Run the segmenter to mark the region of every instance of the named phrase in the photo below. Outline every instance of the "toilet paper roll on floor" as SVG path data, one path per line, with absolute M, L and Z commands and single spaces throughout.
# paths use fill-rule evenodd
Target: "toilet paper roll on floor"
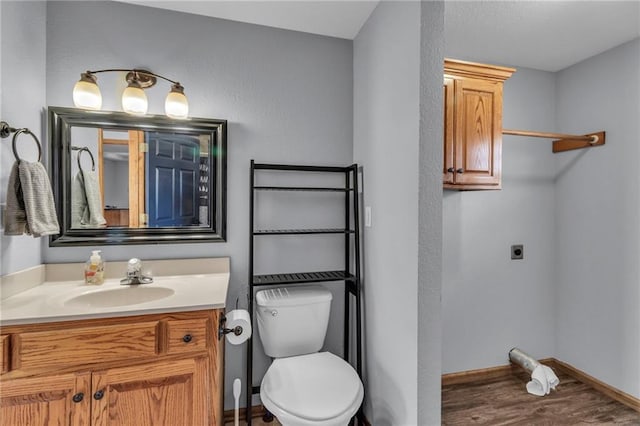
M 238 335 L 232 332 L 226 334 L 226 338 L 229 343 L 233 345 L 239 345 L 247 341 L 252 336 L 252 330 L 251 319 L 248 310 L 235 309 L 226 314 L 226 319 L 225 328 L 234 329 L 241 326 L 242 332 Z

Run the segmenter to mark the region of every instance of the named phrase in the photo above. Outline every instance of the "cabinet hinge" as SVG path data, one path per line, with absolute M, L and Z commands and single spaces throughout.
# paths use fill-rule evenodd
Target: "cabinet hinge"
M 146 143 L 140 143 L 139 146 L 139 152 L 144 153 L 148 152 L 148 144 Z

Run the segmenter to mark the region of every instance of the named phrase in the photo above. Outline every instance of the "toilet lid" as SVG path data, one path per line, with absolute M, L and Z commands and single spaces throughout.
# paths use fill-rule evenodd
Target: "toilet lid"
M 316 421 L 336 417 L 343 413 L 355 404 L 361 402 L 363 395 L 363 388 L 360 380 L 355 370 L 344 360 L 328 352 L 320 352 L 306 355 L 275 359 L 262 380 L 261 393 L 266 394 L 271 401 L 281 409 L 298 417 Z

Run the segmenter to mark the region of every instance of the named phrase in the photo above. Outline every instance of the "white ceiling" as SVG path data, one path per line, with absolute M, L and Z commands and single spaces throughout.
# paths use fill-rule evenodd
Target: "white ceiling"
M 209 0 L 191 1 L 137 0 L 129 1 L 123 0 L 124 2 L 232 20 L 335 37 L 353 40 L 379 1 L 365 0 L 352 1 L 344 0 L 287 0 L 283 1 L 271 0 L 254 1 L 248 0 Z
M 450 57 L 471 60 L 478 59 L 489 62 L 550 71 L 557 71 L 640 36 L 640 1 L 447 1 L 445 7 L 445 54 Z
M 450 57 L 552 71 L 557 71 L 640 36 L 640 0 L 614 1 L 552 1 L 548 0 L 528 1 L 506 1 L 484 0 L 467 1 L 447 0 L 445 4 L 445 54 Z M 229 1 L 207 0 L 193 1 L 135 0 L 125 2 L 244 22 L 349 39 L 355 37 L 379 2 L 368 0 L 292 0 L 284 1 L 266 0 L 260 1 L 238 0 Z

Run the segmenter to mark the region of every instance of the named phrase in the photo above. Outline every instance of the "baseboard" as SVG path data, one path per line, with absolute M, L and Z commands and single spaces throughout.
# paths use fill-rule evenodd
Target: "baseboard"
M 251 411 L 251 418 L 262 417 L 266 411 L 263 405 L 255 405 L 257 406 L 252 406 Z M 235 418 L 235 410 L 231 409 L 232 410 L 225 410 L 223 417 L 223 424 L 231 422 L 234 422 Z M 244 407 L 241 407 L 239 411 L 239 421 L 246 421 L 246 411 Z
M 255 406 L 252 406 L 251 413 L 251 418 L 262 417 L 266 411 L 263 405 L 259 405 Z M 234 410 L 225 410 L 223 417 L 223 424 L 234 422 L 235 418 L 235 414 Z M 239 414 L 239 421 L 246 421 L 246 410 L 242 407 Z M 362 418 L 363 426 L 371 426 L 371 424 L 363 413 Z
M 599 380 L 576 368 L 562 361 L 552 358 L 540 359 L 539 362 L 557 370 L 561 371 L 579 381 L 590 386 L 613 399 L 633 409 L 640 413 L 640 399 L 637 398 Z M 508 365 L 444 374 L 442 376 L 442 386 L 468 383 L 487 380 L 506 376 L 523 371 L 520 367 L 513 364 Z
M 471 370 L 459 372 L 442 374 L 442 386 L 468 383 L 479 381 L 481 381 L 508 376 L 518 372 L 521 368 L 513 364 L 480 369 Z M 553 360 L 553 358 L 540 359 L 539 362 L 547 364 Z
M 580 370 L 562 361 L 553 358 L 553 361 L 549 363 L 549 366 L 563 372 L 572 377 L 590 386 L 613 399 L 629 407 L 638 412 L 640 412 L 640 399 L 618 389 L 599 380 Z

